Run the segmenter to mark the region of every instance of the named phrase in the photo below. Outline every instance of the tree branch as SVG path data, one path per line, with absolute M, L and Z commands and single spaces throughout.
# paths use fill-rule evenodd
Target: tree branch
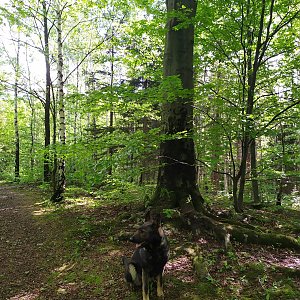
M 300 104 L 300 100 L 297 101 L 289 105 L 281 111 L 275 115 L 273 117 L 262 129 L 258 131 L 256 137 L 260 135 L 258 134 L 261 133 L 269 126 L 275 121 L 279 119 L 279 115 L 280 116 L 293 107 L 299 104 Z
M 31 95 L 39 100 L 40 100 L 40 101 L 44 106 L 45 100 L 45 99 L 38 94 L 37 91 L 33 90 L 29 90 L 19 85 L 17 85 L 18 89 L 19 89 L 24 92 L 30 95 Z M 2 79 L 0 79 L 0 83 L 7 85 L 11 87 L 12 87 L 16 84 L 12 83 L 11 83 Z

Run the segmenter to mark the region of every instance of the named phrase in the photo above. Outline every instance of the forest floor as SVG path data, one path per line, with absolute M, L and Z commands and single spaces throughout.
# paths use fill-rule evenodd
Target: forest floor
M 142 210 L 143 204 L 135 201 L 120 201 L 104 199 L 80 192 L 70 191 L 67 195 L 67 201 L 62 205 L 52 205 L 46 200 L 50 196 L 35 187 L 20 185 L 0 184 L 0 300 L 62 299 L 75 300 L 93 299 L 116 300 L 141 299 L 141 292 L 134 292 L 128 287 L 123 278 L 122 255 L 130 256 L 135 247 L 123 238 L 134 231 L 137 224 L 142 222 Z M 165 270 L 165 299 L 188 299 L 192 300 L 203 299 L 277 299 L 300 299 L 300 254 L 292 251 L 254 245 L 233 244 L 234 248 L 231 252 L 225 253 L 221 244 L 212 237 L 202 234 L 194 236 L 184 229 L 179 230 L 167 222 L 163 225 L 171 246 L 171 256 Z M 253 224 L 299 237 L 300 231 L 300 211 L 278 208 L 270 208 L 259 211 L 248 211 Z M 198 264 L 195 271 L 192 262 L 196 252 Z M 157 299 L 156 295 L 151 295 L 150 299 Z

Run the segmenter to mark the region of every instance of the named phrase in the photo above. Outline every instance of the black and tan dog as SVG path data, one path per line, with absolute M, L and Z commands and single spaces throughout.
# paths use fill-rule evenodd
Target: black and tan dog
M 145 223 L 140 226 L 136 232 L 130 239 L 130 241 L 136 244 L 136 249 L 130 259 L 123 257 L 123 261 L 125 268 L 125 277 L 126 281 L 132 284 L 134 288 L 142 286 L 143 300 L 149 300 L 149 281 L 156 280 L 157 284 L 157 297 L 164 297 L 162 278 L 164 267 L 168 260 L 169 252 L 169 247 L 167 239 L 161 226 L 161 219 L 159 214 L 154 218 L 152 218 L 150 212 L 146 214 Z

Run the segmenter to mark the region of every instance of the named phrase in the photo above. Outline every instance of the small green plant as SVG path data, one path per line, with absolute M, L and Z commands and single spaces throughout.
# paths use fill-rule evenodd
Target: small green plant
M 226 259 L 223 263 L 223 265 L 221 269 L 223 271 L 233 270 L 232 269 L 233 267 L 232 266 Z
M 268 281 L 268 275 L 264 274 L 263 276 L 259 276 L 258 278 L 259 282 L 263 288 L 264 288 L 266 284 Z
M 165 209 L 164 208 L 163 213 L 166 217 L 166 218 L 170 219 L 174 217 L 175 216 L 177 216 L 181 213 L 176 209 Z
M 208 276 L 206 276 L 207 281 L 214 285 L 218 285 L 219 281 L 211 276 L 209 273 Z

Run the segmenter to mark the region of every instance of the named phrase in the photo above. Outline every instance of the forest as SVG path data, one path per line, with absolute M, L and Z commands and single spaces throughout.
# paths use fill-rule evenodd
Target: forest
M 123 280 L 122 255 L 130 256 L 135 248 L 127 239 L 143 220 L 146 208 L 161 214 L 170 245 L 170 258 L 165 268 L 165 299 L 300 299 L 300 36 L 300 4 L 298 0 L 201 0 L 68 0 L 1 0 L 0 8 L 0 249 L 4 269 L 0 273 L 0 299 L 140 299 L 141 295 L 130 290 Z M 149 298 L 157 299 L 154 292 Z

